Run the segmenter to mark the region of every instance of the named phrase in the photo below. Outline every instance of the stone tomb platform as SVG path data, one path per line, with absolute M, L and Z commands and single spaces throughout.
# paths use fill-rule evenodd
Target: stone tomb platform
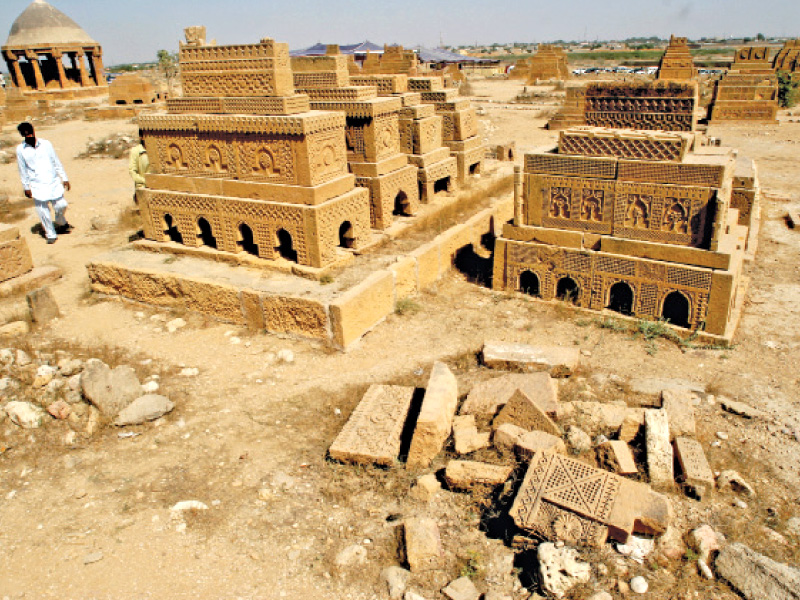
M 482 237 L 489 233 L 496 234 L 513 213 L 512 197 L 505 195 L 461 224 L 455 225 L 430 241 L 410 251 L 392 253 L 392 240 L 421 226 L 439 211 L 449 211 L 470 200 L 472 195 L 466 194 L 452 200 L 428 205 L 417 217 L 409 218 L 407 226 L 396 224 L 387 232 L 382 232 L 382 242 L 389 244 L 379 253 L 351 257 L 347 265 L 337 270 L 332 283 L 321 283 L 319 273 L 288 261 L 265 261 L 242 253 L 229 255 L 204 248 L 190 248 L 177 244 L 142 241 L 94 258 L 86 267 L 94 291 L 151 305 L 199 312 L 220 320 L 254 329 L 325 340 L 340 348 L 347 348 L 394 311 L 396 302 L 430 287 L 452 268 L 456 254 L 470 244 L 477 252 Z M 502 184 L 508 170 L 500 170 L 496 176 L 484 178 L 479 185 L 487 195 Z
M 57 267 L 49 266 L 35 268 L 31 256 L 27 243 L 21 236 L 17 227 L 0 223 L 0 298 L 21 294 L 56 280 L 61 277 L 61 271 Z

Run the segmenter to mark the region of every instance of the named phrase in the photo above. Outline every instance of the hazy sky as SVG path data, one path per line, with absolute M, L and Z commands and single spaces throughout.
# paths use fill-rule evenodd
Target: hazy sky
M 72 18 L 103 46 L 106 64 L 152 60 L 160 48 L 175 50 L 186 25 L 207 25 L 209 39 L 216 38 L 219 43 L 251 43 L 268 36 L 287 43 L 295 50 L 318 42 L 348 44 L 368 39 L 376 43 L 435 46 L 442 40 L 451 45 L 519 41 L 545 41 L 559 39 L 621 39 L 625 37 L 676 34 L 691 37 L 776 35 L 781 36 L 800 36 L 800 0 L 787 0 L 517 0 L 370 0 L 124 0 L 50 0 L 51 4 Z M 30 0 L 0 0 L 0 39 L 4 43 L 13 21 L 30 4 Z

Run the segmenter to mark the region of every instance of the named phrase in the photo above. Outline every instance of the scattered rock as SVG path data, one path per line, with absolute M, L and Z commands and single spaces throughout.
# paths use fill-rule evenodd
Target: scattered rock
M 733 470 L 726 470 L 721 472 L 717 479 L 717 487 L 721 490 L 725 490 L 729 489 L 737 493 L 744 494 L 751 497 L 755 497 L 755 491 L 749 483 L 737 472 Z
M 786 529 L 787 533 L 796 537 L 800 537 L 800 517 L 791 517 L 786 523 Z
M 570 426 L 567 431 L 567 442 L 574 454 L 582 454 L 592 449 L 592 441 L 590 436 L 583 430 L 575 426 Z
M 404 523 L 404 537 L 406 561 L 408 562 L 411 572 L 419 572 L 438 568 L 441 562 L 443 551 L 438 527 L 435 521 L 426 517 L 407 518 Z
M 50 383 L 57 372 L 57 368 L 47 365 L 42 365 L 37 369 L 35 378 L 33 382 L 33 388 L 39 388 L 44 387 Z
M 470 489 L 478 485 L 495 486 L 505 482 L 514 470 L 512 465 L 494 465 L 482 462 L 458 460 L 450 460 L 445 470 L 445 480 L 452 489 Z
M 30 313 L 31 319 L 35 322 L 41 324 L 45 324 L 61 316 L 59 309 L 51 290 L 49 287 L 43 287 L 32 291 L 27 294 L 26 298 Z
M 621 427 L 631 421 L 626 427 L 634 427 L 633 433 L 634 437 L 644 422 L 644 409 L 628 407 L 624 402 L 614 403 L 606 403 L 583 401 L 577 401 L 570 403 L 565 403 L 561 405 L 565 411 L 573 410 L 575 422 L 592 435 L 603 434 L 610 434 L 620 431 Z M 620 434 L 619 438 L 628 441 L 632 439 L 623 438 Z
M 295 355 L 291 350 L 287 349 L 283 349 L 278 352 L 276 357 L 280 362 L 287 363 L 293 363 L 295 359 Z
M 84 565 L 87 565 L 98 562 L 104 558 L 104 554 L 101 552 L 95 552 L 89 554 L 84 557 L 83 561 Z
M 411 489 L 411 495 L 418 500 L 425 502 L 429 502 L 441 490 L 441 486 L 434 473 L 429 473 L 419 477 Z
M 726 580 L 748 600 L 800 600 L 800 570 L 775 561 L 756 552 L 741 543 L 732 543 L 722 549 L 715 563 L 717 573 Z
M 24 367 L 31 364 L 32 360 L 28 354 L 22 350 L 17 350 L 15 360 L 16 364 L 20 367 Z
M 513 451 L 521 436 L 528 432 L 527 430 L 511 423 L 506 423 L 497 428 L 494 433 L 492 440 L 494 447 L 505 452 L 511 452 Z
M 358 544 L 353 544 L 345 548 L 338 552 L 334 560 L 335 565 L 341 569 L 350 568 L 361 565 L 366 564 L 367 560 L 367 549 Z
M 25 321 L 13 321 L 0 326 L 0 336 L 6 336 L 11 337 L 22 336 L 30 332 L 30 325 Z
M 57 400 L 47 406 L 47 412 L 55 418 L 61 420 L 69 419 L 68 418 L 72 411 L 72 410 L 69 404 L 63 400 Z
M 647 580 L 641 576 L 635 576 L 630 582 L 630 589 L 634 592 L 638 594 L 645 594 L 649 588 Z
M 140 424 L 145 422 L 154 420 L 170 412 L 174 409 L 174 405 L 167 397 L 153 394 L 150 394 L 139 397 L 119 412 L 113 423 L 118 426 L 124 426 Z
M 542 431 L 531 431 L 523 434 L 519 439 L 515 448 L 517 456 L 521 461 L 529 461 L 535 452 L 549 452 L 563 454 L 567 454 L 567 448 L 562 438 Z
M 152 394 L 158 391 L 160 387 L 159 382 L 152 380 L 145 383 L 141 386 L 142 391 L 146 394 Z
M 756 418 L 767 419 L 768 415 L 763 411 L 752 407 L 744 403 L 732 400 L 725 397 L 719 397 L 723 410 L 747 418 L 755 419 Z
M 184 368 L 178 373 L 182 376 L 187 377 L 194 377 L 198 375 L 199 373 L 199 369 L 197 368 Z
M 381 578 L 387 584 L 389 595 L 392 600 L 397 600 L 402 598 L 411 576 L 411 572 L 398 566 L 389 566 L 381 571 Z
M 186 326 L 186 321 L 181 318 L 176 318 L 171 320 L 166 323 L 166 328 L 169 333 L 173 333 L 182 328 Z
M 19 401 L 10 401 L 5 406 L 5 411 L 10 420 L 17 425 L 25 429 L 34 429 L 42 426 L 46 414 L 42 408 L 29 402 Z
M 79 359 L 62 359 L 58 364 L 59 374 L 64 377 L 69 378 L 74 376 L 79 373 L 83 368 L 83 362 Z
M 451 600 L 479 600 L 480 594 L 475 586 L 469 578 L 465 576 L 462 576 L 452 582 L 442 590 L 442 593 Z
M 424 597 L 416 593 L 409 591 L 407 591 L 405 595 L 404 600 L 426 600 Z
M 617 551 L 624 556 L 628 557 L 640 564 L 642 564 L 645 558 L 651 554 L 655 547 L 655 541 L 653 538 L 631 535 L 625 544 L 616 544 Z
M 565 547 L 557 548 L 554 543 L 546 542 L 539 545 L 537 553 L 542 585 L 543 589 L 557 598 L 563 598 L 567 591 L 581 583 L 587 583 L 591 576 L 591 568 L 589 564 L 578 560 L 578 552 L 574 549 Z
M 593 594 L 586 600 L 614 600 L 610 593 L 604 591 L 600 591 Z
M 181 501 L 172 506 L 169 510 L 173 513 L 179 513 L 184 511 L 193 510 L 208 510 L 208 506 L 204 503 L 196 500 L 189 500 L 185 501 Z
M 551 416 L 556 417 L 558 411 L 557 388 L 554 382 L 547 373 L 511 373 L 475 384 L 461 408 L 460 414 L 472 414 L 490 419 L 494 417 L 499 408 L 506 404 L 516 390 L 521 390 L 528 396 L 535 399 L 537 403 Z
M 479 432 L 477 428 L 474 415 L 460 415 L 455 417 L 453 423 L 453 433 L 455 450 L 459 454 L 467 454 L 488 447 L 490 435 L 488 432 L 484 433 Z
M 80 377 L 81 385 L 84 396 L 108 418 L 112 418 L 135 399 L 141 395 L 141 385 L 133 369 L 128 366 L 119 366 L 113 369 L 101 361 L 94 359 L 88 361 Z
M 657 546 L 658 552 L 669 560 L 676 561 L 680 559 L 685 553 L 685 544 L 680 530 L 675 527 L 670 526 L 657 540 Z
M 702 575 L 707 579 L 713 579 L 713 573 L 710 568 L 713 555 L 720 550 L 720 541 L 715 531 L 708 525 L 704 525 L 691 531 L 688 537 L 689 543 L 693 550 L 697 551 L 698 557 L 698 567 Z

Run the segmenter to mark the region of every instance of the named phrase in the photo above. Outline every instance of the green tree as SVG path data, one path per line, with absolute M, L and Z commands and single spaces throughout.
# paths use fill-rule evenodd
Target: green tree
M 166 80 L 169 93 L 172 94 L 173 90 L 173 82 L 178 72 L 178 54 L 167 51 L 162 49 L 157 51 L 157 60 L 158 68 L 164 76 Z
M 779 71 L 777 75 L 779 87 L 778 92 L 778 98 L 780 106 L 786 108 L 791 108 L 800 102 L 800 80 L 793 80 L 791 72 Z
M 765 41 L 766 39 L 763 33 L 758 33 L 756 37 L 756 40 L 761 41 Z

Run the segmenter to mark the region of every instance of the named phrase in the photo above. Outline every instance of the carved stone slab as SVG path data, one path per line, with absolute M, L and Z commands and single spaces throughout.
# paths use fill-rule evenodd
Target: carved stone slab
M 688 487 L 700 498 L 714 488 L 714 476 L 708 462 L 701 444 L 693 438 L 679 437 L 675 441 L 675 450 L 681 469 L 681 475 L 684 485 Z
M 411 403 L 414 392 L 414 387 L 381 385 L 372 385 L 368 390 L 329 449 L 329 454 L 331 458 L 345 462 L 391 466 L 398 458 L 401 442 L 401 435 Z
M 668 487 L 674 484 L 673 448 L 670 443 L 670 430 L 668 413 L 664 410 L 649 409 L 645 411 L 646 447 L 648 472 L 652 485 Z
M 535 401 L 524 392 L 517 389 L 495 419 L 492 425 L 495 429 L 505 423 L 511 423 L 531 431 L 535 430 L 542 431 L 553 435 L 560 436 L 561 432 L 558 426 Z
M 623 542 L 635 531 L 645 533 L 661 533 L 666 529 L 670 518 L 669 505 L 665 498 L 651 491 L 647 485 L 631 481 L 560 454 L 537 452 L 533 457 L 510 513 L 518 527 L 545 539 L 560 540 L 573 544 L 598 546 L 604 542 L 608 534 Z
M 558 391 L 554 380 L 546 373 L 512 373 L 478 383 L 471 389 L 467 398 L 460 410 L 460 414 L 474 414 L 478 416 L 494 417 L 498 409 L 506 404 L 516 390 L 520 389 L 536 402 L 549 416 L 556 417 L 558 410 Z

